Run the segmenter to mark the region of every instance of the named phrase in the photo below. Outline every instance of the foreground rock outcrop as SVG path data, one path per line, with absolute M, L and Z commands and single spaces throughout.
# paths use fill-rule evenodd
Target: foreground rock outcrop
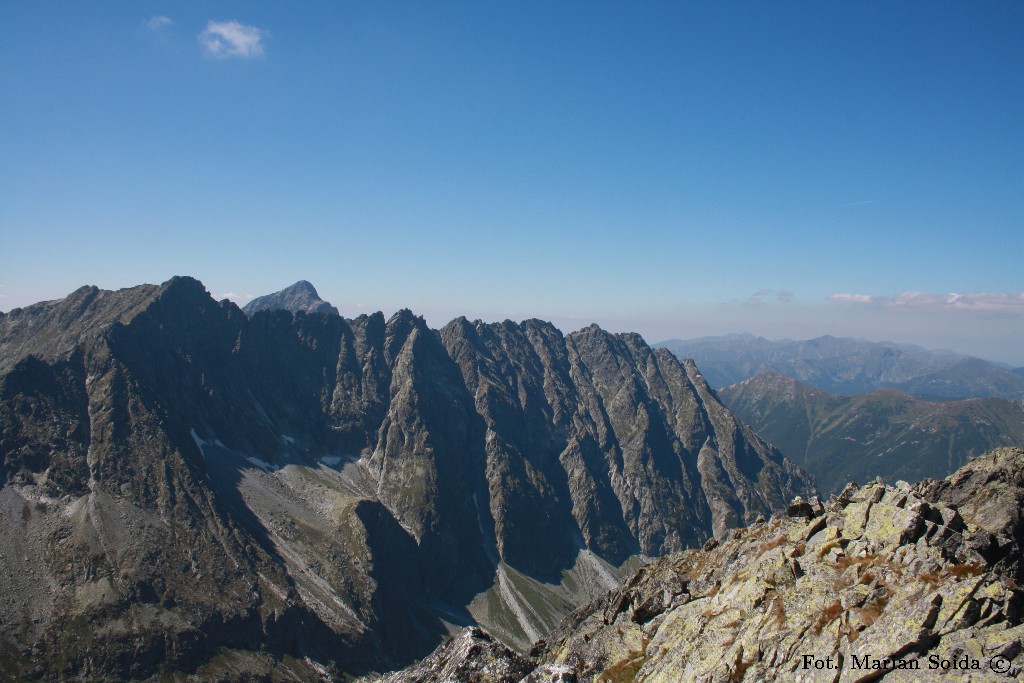
M 724 542 L 710 541 L 704 548 L 664 557 L 645 565 L 624 585 L 569 615 L 558 628 L 530 651 L 537 667 L 521 681 L 627 681 L 890 681 L 953 680 L 994 681 L 1019 680 L 1024 671 L 1024 596 L 1018 580 L 1022 549 L 1020 504 L 1024 493 L 1024 450 L 1011 447 L 987 453 L 942 482 L 852 485 L 828 502 L 796 500 L 785 513 L 732 532 Z M 444 678 L 425 676 L 422 664 L 415 679 L 396 676 L 391 681 L 440 681 Z M 490 680 L 482 676 L 459 680 Z
M 491 683 L 516 683 L 529 674 L 535 667 L 532 661 L 510 649 L 484 630 L 471 626 L 458 635 L 449 639 L 432 653 L 430 657 L 403 671 L 377 679 L 379 683 L 426 683 L 430 681 L 477 681 Z

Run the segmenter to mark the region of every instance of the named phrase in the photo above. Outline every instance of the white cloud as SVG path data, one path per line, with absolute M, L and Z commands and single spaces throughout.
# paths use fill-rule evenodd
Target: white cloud
M 231 57 L 252 58 L 262 56 L 264 52 L 263 40 L 266 35 L 265 31 L 253 26 L 242 24 L 235 20 L 220 22 L 211 20 L 199 35 L 198 40 L 208 54 L 218 57 Z
M 146 22 L 146 27 L 154 31 L 158 31 L 174 24 L 174 21 L 166 16 L 158 15 L 153 17 Z
M 944 307 L 961 310 L 990 311 L 1016 313 L 1024 314 L 1024 292 L 1018 293 L 978 293 L 960 294 L 954 293 L 948 294 L 942 303 Z
M 1024 315 L 1024 292 L 1016 293 L 951 293 L 945 294 L 914 291 L 910 291 L 891 296 L 876 296 L 860 294 L 840 293 L 829 295 L 828 300 L 866 304 L 877 304 L 890 309 L 928 311 L 961 311 L 1007 313 Z
M 254 295 L 248 294 L 241 294 L 233 292 L 227 292 L 220 295 L 218 299 L 227 299 L 232 301 L 237 304 L 245 303 L 255 298 Z

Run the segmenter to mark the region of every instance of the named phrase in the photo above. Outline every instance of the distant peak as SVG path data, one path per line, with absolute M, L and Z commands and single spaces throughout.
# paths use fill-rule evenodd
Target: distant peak
M 211 298 L 202 282 L 190 276 L 174 276 L 160 285 L 155 287 L 151 285 L 141 287 L 141 291 L 148 291 L 154 300 L 181 302 L 197 301 Z M 118 295 L 122 292 L 140 291 L 140 288 L 131 288 L 127 290 L 119 290 Z
M 576 331 L 571 335 L 596 334 L 607 334 L 599 325 L 595 323 L 591 323 L 591 324 Z
M 275 293 L 255 298 L 242 309 L 249 316 L 259 311 L 270 310 L 286 310 L 295 313 L 301 312 L 308 313 L 320 313 L 340 315 L 338 309 L 329 303 L 321 299 L 315 287 L 309 281 L 301 280 Z
M 421 316 L 416 315 L 411 309 L 406 308 L 402 308 L 392 315 L 388 322 L 388 326 L 399 325 L 420 324 L 425 326 L 425 319 Z
M 308 280 L 300 280 L 289 287 L 281 291 L 288 291 L 292 290 L 301 291 L 306 291 L 319 298 L 316 288 Z
M 206 289 L 202 282 L 197 279 L 190 276 L 183 276 L 177 275 L 160 285 L 160 289 L 166 292 L 179 290 L 184 291 L 200 291 L 206 294 Z

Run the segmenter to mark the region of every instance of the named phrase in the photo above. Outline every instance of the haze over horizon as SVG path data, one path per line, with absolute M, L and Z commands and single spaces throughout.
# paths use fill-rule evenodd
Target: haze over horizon
M 98 5 L 15 1 L 0 7 L 0 303 L 0 311 L 62 297 L 85 283 L 115 289 L 187 274 L 202 280 L 212 294 L 241 304 L 306 278 L 345 315 L 410 308 L 436 328 L 456 316 L 494 320 L 542 317 L 568 332 L 594 322 L 611 331 L 637 331 L 649 341 L 747 332 L 773 339 L 830 335 L 913 343 L 1024 366 L 1024 285 L 1020 273 L 1024 242 L 1024 6 L 1020 2 L 902 4 L 868 3 L 653 3 L 639 7 L 605 3 L 416 4 L 396 2 L 294 7 L 262 2 L 207 5 L 121 1 Z

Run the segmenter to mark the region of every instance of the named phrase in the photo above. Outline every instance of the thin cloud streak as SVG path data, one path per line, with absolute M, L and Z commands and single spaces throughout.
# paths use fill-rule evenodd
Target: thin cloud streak
M 783 304 L 787 304 L 793 301 L 795 296 L 794 292 L 787 290 L 777 290 L 769 288 L 762 288 L 752 294 L 746 302 L 746 305 L 757 305 L 765 303 L 766 298 L 773 299 Z
M 892 296 L 879 296 L 849 293 L 837 293 L 829 295 L 827 299 L 831 301 L 875 305 L 891 309 L 930 311 L 959 311 L 1018 314 L 1024 315 L 1024 292 L 1016 293 L 993 293 L 989 292 L 969 293 L 952 293 L 944 294 L 913 291 L 909 291 Z
M 827 298 L 832 301 L 850 302 L 857 303 L 872 303 L 875 299 L 870 295 L 847 293 L 836 293 L 828 296 Z
M 170 17 L 159 15 L 153 17 L 147 21 L 146 25 L 149 30 L 158 31 L 174 24 L 174 21 Z

